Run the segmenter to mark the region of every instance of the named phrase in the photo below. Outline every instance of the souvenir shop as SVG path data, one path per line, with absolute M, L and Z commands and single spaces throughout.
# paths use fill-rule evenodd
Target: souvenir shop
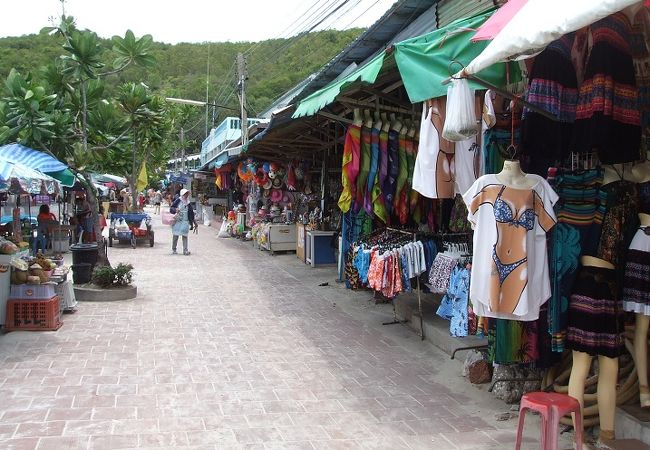
M 447 92 L 422 101 L 422 113 L 402 118 L 379 105 L 343 110 L 351 122 L 347 125 L 342 162 L 342 191 L 337 203 L 344 216 L 342 229 L 345 283 L 349 289 L 367 289 L 391 301 L 401 293 L 416 290 L 423 301 L 436 302 L 438 315 L 450 321 L 450 334 L 459 337 L 475 334 L 488 337 L 488 360 L 497 365 L 521 365 L 545 370 L 544 385 L 582 400 L 587 425 L 599 425 L 602 440 L 613 439 L 616 404 L 635 403 L 650 407 L 647 367 L 647 335 L 650 318 L 650 50 L 650 12 L 641 2 L 593 21 L 587 27 L 565 34 L 525 61 L 500 64 L 507 82 L 498 84 L 467 73 L 452 77 Z

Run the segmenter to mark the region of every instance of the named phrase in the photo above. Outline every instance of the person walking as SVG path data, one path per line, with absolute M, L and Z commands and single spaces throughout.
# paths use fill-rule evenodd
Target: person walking
M 153 202 L 155 207 L 154 212 L 156 214 L 160 214 L 161 212 L 161 205 L 163 197 L 162 198 L 162 193 L 158 190 L 154 193 Z
M 175 215 L 175 220 L 172 226 L 172 232 L 173 236 L 172 243 L 172 254 L 177 254 L 177 249 L 178 237 L 181 236 L 183 244 L 183 255 L 190 255 L 190 251 L 188 249 L 188 238 L 189 230 L 193 228 L 194 224 L 194 212 L 189 200 L 190 195 L 190 191 L 186 189 L 182 189 L 179 196 L 172 204 L 170 208 L 170 213 Z

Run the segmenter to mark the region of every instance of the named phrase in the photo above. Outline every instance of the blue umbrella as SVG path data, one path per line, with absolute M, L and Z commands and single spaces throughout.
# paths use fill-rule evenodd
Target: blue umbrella
M 59 181 L 65 186 L 73 186 L 75 179 L 74 174 L 69 170 L 68 166 L 47 153 L 32 149 L 19 144 L 8 144 L 0 147 L 0 161 L 5 161 L 25 166 L 31 169 L 39 171 L 54 178 Z

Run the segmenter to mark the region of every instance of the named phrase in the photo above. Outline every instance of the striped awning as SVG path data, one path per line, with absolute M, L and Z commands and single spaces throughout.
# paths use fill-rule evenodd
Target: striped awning
M 65 186 L 73 186 L 75 177 L 65 164 L 47 153 L 32 149 L 19 144 L 14 143 L 0 146 L 0 161 L 5 161 L 26 167 L 41 172 L 54 178 L 59 181 Z

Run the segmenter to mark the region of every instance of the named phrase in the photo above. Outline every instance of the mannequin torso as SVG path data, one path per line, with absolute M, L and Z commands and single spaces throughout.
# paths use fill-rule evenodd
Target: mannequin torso
M 400 119 L 396 117 L 394 113 L 393 112 L 390 116 L 391 121 L 390 122 L 390 129 L 399 133 L 401 131 L 402 125 Z
M 631 172 L 631 176 L 636 182 L 641 183 L 645 182 L 650 181 L 650 151 L 646 156 L 646 160 L 633 166 L 630 171 Z
M 650 227 L 650 214 L 639 213 L 638 216 L 640 223 L 641 226 L 644 227 Z
M 521 169 L 519 161 L 515 160 L 505 160 L 502 171 L 496 175 L 497 179 L 506 186 L 519 189 L 526 189 L 534 187 L 537 183 L 536 179 L 527 177 L 525 173 Z
M 582 256 L 580 261 L 583 266 L 594 267 L 604 268 L 609 269 L 615 269 L 615 266 L 609 262 L 599 258 L 591 256 L 585 255 Z
M 374 114 L 374 120 L 372 126 L 372 128 L 379 130 L 381 130 L 383 125 L 380 114 L 376 111 Z
M 369 110 L 364 110 L 364 126 L 368 128 L 372 128 L 373 120 Z
M 358 108 L 355 108 L 353 111 L 353 124 L 357 126 L 362 126 L 363 124 L 363 118 L 361 112 Z
M 385 132 L 386 132 L 390 129 L 391 123 L 388 119 L 386 113 L 382 113 L 381 116 L 382 125 L 381 130 Z

